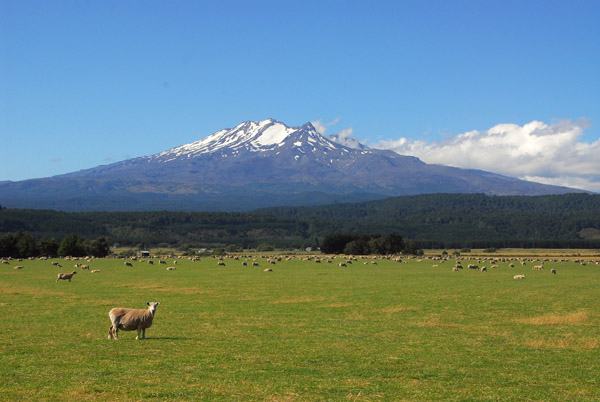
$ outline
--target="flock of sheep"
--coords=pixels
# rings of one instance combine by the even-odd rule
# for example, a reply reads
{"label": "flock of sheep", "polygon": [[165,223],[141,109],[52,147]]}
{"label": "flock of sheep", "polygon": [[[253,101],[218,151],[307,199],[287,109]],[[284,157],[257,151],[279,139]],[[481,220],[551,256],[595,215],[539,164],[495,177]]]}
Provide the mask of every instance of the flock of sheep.
{"label": "flock of sheep", "polygon": [[[147,302],[148,309],[113,308],[108,312],[111,323],[108,334],[108,339],[118,339],[118,330],[131,331],[137,330],[136,340],[145,338],[145,330],[151,326],[159,302]],[[487,265],[480,268],[478,264],[489,262],[491,268],[495,269],[500,267],[499,263],[508,263],[508,268],[515,268],[515,263],[520,264],[523,268],[529,263],[536,263],[538,260],[518,258],[513,259],[503,258],[488,258],[478,259],[477,264],[468,264],[468,268],[487,272]],[[342,261],[336,265],[340,267],[346,267],[359,259],[367,260],[363,264],[377,265],[377,259],[386,259],[406,263],[411,257],[402,258],[390,256],[342,256]],[[241,261],[242,266],[248,266],[248,262],[252,259],[252,266],[260,266],[255,255],[247,256],[233,256],[217,257],[217,266],[226,266],[225,260]],[[296,258],[321,263],[323,256],[289,256],[285,257],[259,256],[267,259],[267,264],[274,265],[284,259],[289,260]],[[558,264],[572,260],[554,259],[556,260],[544,259],[538,264],[532,266],[533,270],[544,270],[544,263],[554,263]],[[437,263],[432,266],[436,268],[451,260],[447,257],[434,257],[423,257],[416,261],[420,262],[424,259],[431,259]],[[58,273],[56,283],[60,280],[66,280],[70,282],[77,271],[69,273]],[[101,273],[99,269],[90,270],[90,266],[86,264],[76,263],[75,266],[83,270],[87,270],[91,273]],[[453,272],[459,272],[462,268],[462,257],[458,257],[452,269]],[[573,260],[582,265],[591,264],[600,265],[600,261]],[[172,266],[168,266],[166,270],[171,271],[176,270],[177,260],[175,259]],[[516,274],[513,279],[525,279],[525,274]],[[332,264],[334,257],[327,257],[322,260]],[[133,262],[125,261],[124,266],[133,267]],[[158,259],[159,264],[168,265],[166,260]],[[59,262],[52,262],[52,266],[63,267]],[[272,273],[273,268],[267,267],[263,271]],[[19,270],[23,269],[24,265],[18,265],[13,268]],[[2,259],[1,264],[9,264],[8,260]],[[556,275],[556,268],[551,268],[550,272]],[[150,259],[146,261],[153,266],[154,260]],[[193,261],[199,261],[199,258],[189,258]],[[132,261],[138,261],[137,257],[132,257]],[[142,259],[138,262],[147,262]]]}

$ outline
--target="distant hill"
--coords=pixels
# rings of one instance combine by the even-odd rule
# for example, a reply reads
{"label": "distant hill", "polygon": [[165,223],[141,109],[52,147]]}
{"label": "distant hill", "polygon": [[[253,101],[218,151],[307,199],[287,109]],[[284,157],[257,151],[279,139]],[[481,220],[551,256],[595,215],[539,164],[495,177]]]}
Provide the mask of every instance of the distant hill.
{"label": "distant hill", "polygon": [[427,164],[415,157],[403,156],[391,151],[372,149],[346,138],[344,142],[353,146],[346,146],[319,134],[310,123],[297,127],[290,127],[272,119],[258,122],[244,122],[233,128],[219,131],[201,140],[153,155],[133,159],[58,176],[14,182],[0,182],[0,204],[16,208],[51,209],[70,211],[142,211],[147,210],[246,211],[262,207],[287,205],[302,206],[382,199],[392,196],[439,193],[481,193],[491,195],[538,195],[576,192],[580,190],[529,182],[488,172]]}
{"label": "distant hill", "polygon": [[86,212],[70,213],[44,210],[0,209],[0,235],[20,231],[31,232],[36,238],[51,237],[58,239],[72,233],[91,239],[101,236],[111,237],[113,243],[129,246],[143,245],[148,246],[224,246],[231,244],[252,248],[264,241],[278,247],[313,247],[328,234],[336,233],[388,235],[394,233],[415,241],[423,248],[446,247],[563,247],[600,248],[600,195],[574,194],[539,196],[489,196],[481,194],[433,194],[398,197],[374,201],[310,207],[284,207],[268,208],[246,213],[204,212]]}

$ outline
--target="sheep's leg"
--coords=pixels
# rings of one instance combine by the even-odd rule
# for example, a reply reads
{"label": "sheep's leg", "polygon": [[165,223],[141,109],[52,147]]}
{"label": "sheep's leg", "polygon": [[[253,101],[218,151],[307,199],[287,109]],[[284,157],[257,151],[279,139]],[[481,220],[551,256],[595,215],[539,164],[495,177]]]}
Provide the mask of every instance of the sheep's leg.
{"label": "sheep's leg", "polygon": [[145,336],[145,328],[143,328],[142,331],[142,339],[146,340],[144,339],[146,339]]}
{"label": "sheep's leg", "polygon": [[108,334],[108,339],[113,339],[113,327],[111,324],[111,328],[110,326]]}
{"label": "sheep's leg", "polygon": [[138,327],[137,330],[137,335],[135,339],[138,340],[139,340],[141,330],[142,329]]}

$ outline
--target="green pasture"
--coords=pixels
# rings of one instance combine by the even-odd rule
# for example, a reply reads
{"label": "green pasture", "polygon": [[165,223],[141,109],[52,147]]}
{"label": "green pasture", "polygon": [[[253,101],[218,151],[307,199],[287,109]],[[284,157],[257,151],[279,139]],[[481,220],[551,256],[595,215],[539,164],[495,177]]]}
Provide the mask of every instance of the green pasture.
{"label": "green pasture", "polygon": [[[215,258],[204,258],[199,262],[180,259],[174,271],[167,271],[164,265],[135,262],[129,268],[119,259],[92,260],[88,265],[102,272],[94,274],[73,267],[74,261],[59,260],[63,268],[52,266],[50,261],[13,261],[0,267],[0,399],[8,401],[179,401],[475,401],[600,401],[600,265],[546,262],[544,271],[532,271],[533,261],[510,269],[505,261],[493,270],[487,261],[488,272],[466,269],[452,272],[453,260],[444,263],[428,260],[378,260],[376,265],[360,259],[344,268],[336,265],[343,259],[318,263],[297,258],[271,265],[259,258],[260,267],[243,267],[241,261],[225,259],[226,267],[218,267]],[[135,341],[135,332],[121,332],[119,341],[107,340],[111,307],[145,308],[147,300],[160,302],[152,327],[146,331],[147,340]],[[71,282],[54,283],[58,272],[78,271]],[[514,274],[526,274],[526,280],[513,280]],[[14,265],[24,265],[24,270],[13,270]],[[269,266],[274,272],[262,271]]]}

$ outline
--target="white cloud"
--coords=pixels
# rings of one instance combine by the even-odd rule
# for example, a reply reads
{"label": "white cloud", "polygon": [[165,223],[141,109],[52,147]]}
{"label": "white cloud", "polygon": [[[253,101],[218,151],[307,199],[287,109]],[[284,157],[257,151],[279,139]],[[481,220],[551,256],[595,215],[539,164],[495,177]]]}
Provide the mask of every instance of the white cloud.
{"label": "white cloud", "polygon": [[600,193],[600,140],[590,143],[581,141],[582,132],[590,126],[587,120],[576,121],[562,120],[549,125],[535,120],[522,126],[514,124],[499,124],[486,131],[470,131],[443,141],[428,143],[424,141],[401,138],[397,140],[385,140],[373,145],[373,148],[389,149],[404,155],[416,156],[428,163],[441,164],[472,169],[480,169],[532,181],[580,188]]}
{"label": "white cloud", "polygon": [[327,128],[334,125],[338,123],[340,119],[340,117],[336,117],[334,120],[328,123],[322,123],[321,119],[315,121],[311,121],[311,124],[315,127],[316,131],[322,135],[326,135]]}

